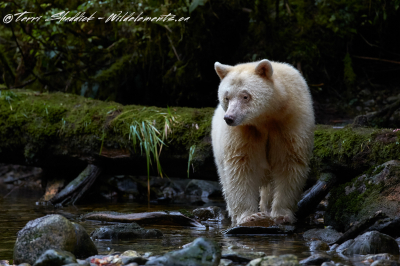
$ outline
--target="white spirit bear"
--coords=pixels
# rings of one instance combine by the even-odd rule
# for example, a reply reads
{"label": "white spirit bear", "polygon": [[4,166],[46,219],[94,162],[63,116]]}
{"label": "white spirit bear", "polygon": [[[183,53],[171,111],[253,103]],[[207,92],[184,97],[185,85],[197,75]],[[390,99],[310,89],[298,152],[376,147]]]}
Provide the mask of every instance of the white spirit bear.
{"label": "white spirit bear", "polygon": [[[311,96],[307,85],[301,74],[290,65],[266,60],[232,66],[215,63],[215,69],[221,80],[219,87],[218,96],[220,103],[215,112],[212,122],[212,143],[215,160],[223,188],[223,192],[232,221],[233,226],[253,219],[255,215],[272,217],[277,223],[288,222],[292,223],[296,221],[294,214],[300,196],[307,177],[313,145],[314,116]],[[257,214],[259,206],[261,213]]]}

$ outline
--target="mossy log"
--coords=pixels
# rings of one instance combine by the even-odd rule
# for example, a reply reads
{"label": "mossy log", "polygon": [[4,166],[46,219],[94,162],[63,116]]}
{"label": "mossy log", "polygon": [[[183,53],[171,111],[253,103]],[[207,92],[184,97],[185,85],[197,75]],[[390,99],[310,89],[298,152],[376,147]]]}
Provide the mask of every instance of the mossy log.
{"label": "mossy log", "polygon": [[[148,107],[131,105],[126,106],[113,102],[105,102],[70,94],[58,93],[36,93],[31,91],[21,90],[3,91],[0,95],[0,162],[41,167],[53,172],[68,173],[74,178],[89,164],[101,166],[103,173],[122,174],[147,175],[146,158],[145,152],[141,153],[140,144],[135,146],[131,137],[131,126],[134,122],[149,121],[162,133],[165,129],[165,117],[169,112],[174,120],[168,129],[168,134],[161,151],[160,161],[164,173],[169,176],[187,177],[189,151],[191,146],[196,145],[190,169],[190,178],[212,179],[216,180],[217,176],[212,155],[210,133],[213,108],[204,108],[198,109],[179,107],[168,108]],[[154,161],[150,171],[150,175],[157,175],[157,169]]]}
{"label": "mossy log", "polygon": [[[164,115],[170,113],[174,120],[169,128],[170,132],[161,151],[160,160],[164,173],[169,176],[187,177],[190,146],[196,145],[190,173],[190,178],[210,179],[217,180],[217,174],[214,164],[210,139],[211,119],[215,108],[203,108],[199,109],[179,107],[165,108],[136,106],[132,105],[126,106],[113,102],[105,102],[63,93],[38,93],[22,90],[2,91],[0,98],[0,162],[7,163],[29,165],[68,172],[74,170],[74,178],[89,164],[100,166],[103,172],[115,174],[147,175],[146,154],[141,154],[139,143],[135,146],[130,136],[131,125],[135,122],[150,121],[161,132],[165,129]],[[357,128],[347,128],[339,129],[328,126],[316,126],[314,152],[311,164],[310,178],[316,181],[322,173],[334,173],[340,181],[348,180],[378,164],[394,159],[400,159],[400,133],[389,129]],[[151,175],[157,175],[155,163],[152,164]]]}

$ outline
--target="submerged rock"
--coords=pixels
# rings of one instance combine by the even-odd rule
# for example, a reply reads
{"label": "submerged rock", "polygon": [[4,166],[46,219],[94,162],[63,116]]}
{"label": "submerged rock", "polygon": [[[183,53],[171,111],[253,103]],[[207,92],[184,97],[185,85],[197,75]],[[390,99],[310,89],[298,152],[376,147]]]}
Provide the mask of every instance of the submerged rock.
{"label": "submerged rock", "polygon": [[76,252],[79,257],[85,257],[97,254],[97,250],[93,243],[82,226],[76,226],[61,215],[53,214],[55,215],[49,215],[30,221],[23,229],[18,232],[17,239],[14,248],[14,263],[27,263],[32,264],[47,250],[52,249],[69,251],[73,253]]}
{"label": "submerged rock", "polygon": [[93,239],[113,239],[128,240],[138,238],[156,238],[164,236],[161,231],[157,229],[145,229],[141,227],[136,223],[132,222],[127,224],[119,224],[101,227],[96,229],[90,234]]}
{"label": "submerged rock", "polygon": [[230,234],[286,234],[292,234],[294,231],[295,227],[291,225],[275,225],[273,226],[268,227],[256,226],[239,226],[231,228],[223,232],[227,235]]}
{"label": "submerged rock", "polygon": [[228,224],[226,223],[230,223],[230,220],[226,211],[223,211],[220,207],[214,206],[209,206],[211,207],[203,208],[198,208],[194,210],[193,211],[193,216],[194,214],[196,220],[203,221],[214,222]]}
{"label": "submerged rock", "polygon": [[343,254],[348,255],[359,254],[364,255],[369,254],[388,253],[396,255],[399,254],[399,247],[395,239],[387,235],[380,233],[376,231],[371,231],[373,232],[368,232],[355,238],[353,242],[348,246],[346,250],[343,251]]}
{"label": "submerged rock", "polygon": [[322,250],[326,251],[330,249],[329,248],[328,244],[320,240],[316,240],[314,241],[310,241],[306,243],[310,248],[310,251],[317,251]]}
{"label": "submerged rock", "polygon": [[221,251],[218,244],[211,240],[203,238],[197,238],[187,247],[180,250],[169,252],[162,256],[148,261],[145,265],[170,266],[184,266],[188,265],[205,266],[218,266],[221,258]]}
{"label": "submerged rock", "polygon": [[331,257],[325,254],[315,254],[301,261],[300,262],[301,265],[320,265],[325,262],[329,262],[331,261]]}
{"label": "submerged rock", "polygon": [[397,262],[393,260],[383,259],[381,260],[377,260],[373,262],[373,263],[369,265],[372,266],[400,266],[400,264]]}
{"label": "submerged rock", "polygon": [[318,239],[322,241],[327,243],[331,243],[335,241],[341,237],[343,235],[342,234],[333,229],[312,229],[307,231],[303,234],[303,238],[306,240]]}
{"label": "submerged rock", "polygon": [[298,266],[300,265],[296,256],[295,255],[287,254],[288,255],[274,256],[267,256],[262,258],[258,258],[251,261],[246,265],[249,266]]}
{"label": "submerged rock", "polygon": [[51,250],[48,250],[39,257],[33,265],[34,266],[60,266],[73,263],[77,263],[77,261],[75,257],[72,253],[67,251],[50,249]]}

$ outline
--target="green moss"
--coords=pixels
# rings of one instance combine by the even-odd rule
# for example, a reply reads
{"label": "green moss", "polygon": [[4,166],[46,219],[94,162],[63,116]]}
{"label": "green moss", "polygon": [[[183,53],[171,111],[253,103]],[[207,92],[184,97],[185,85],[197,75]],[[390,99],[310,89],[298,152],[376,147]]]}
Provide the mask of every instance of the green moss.
{"label": "green moss", "polygon": [[400,158],[399,134],[387,129],[353,128],[348,127],[341,129],[335,129],[329,126],[317,126],[315,132],[313,157],[311,165],[312,171],[314,176],[319,176],[321,169],[324,169],[324,165],[331,165],[336,164],[345,165],[350,168],[355,169],[359,172],[365,171],[374,165],[378,165],[390,160]]}
{"label": "green moss", "polygon": [[[31,161],[37,156],[41,156],[37,152],[48,146],[60,141],[68,144],[63,151],[67,153],[72,150],[89,153],[99,153],[103,138],[105,147],[124,148],[133,152],[132,142],[129,138],[130,126],[134,121],[142,121],[146,120],[153,121],[153,125],[162,133],[165,125],[165,116],[168,112],[166,108],[135,106],[136,105],[126,106],[112,102],[103,102],[69,94],[60,93],[42,94],[24,90],[13,90],[15,95],[11,103],[13,108],[10,108],[10,104],[4,97],[0,98],[0,149],[11,150],[18,150],[17,147],[25,146],[25,157]],[[171,130],[167,136],[163,150],[169,153],[179,152],[184,154],[188,153],[190,146],[200,143],[203,137],[209,135],[211,119],[213,108],[195,109],[178,107],[169,109],[175,119],[171,124]],[[3,91],[1,95],[5,96],[7,92]]]}
{"label": "green moss", "polygon": [[179,212],[183,215],[190,218],[194,218],[194,217],[193,213],[185,209],[180,209]]}
{"label": "green moss", "polygon": [[[364,179],[359,176],[348,182],[336,187],[330,191],[329,204],[326,213],[330,216],[328,220],[333,220],[337,225],[339,230],[347,230],[350,226],[350,224],[346,224],[347,221],[352,220],[351,217],[364,216],[368,216],[368,206],[377,201],[378,197],[384,186],[382,183],[376,184],[368,182],[364,182]],[[361,185],[365,185],[365,191],[361,193],[358,189]],[[346,188],[352,192],[346,192]],[[359,215],[361,211],[364,215]]]}

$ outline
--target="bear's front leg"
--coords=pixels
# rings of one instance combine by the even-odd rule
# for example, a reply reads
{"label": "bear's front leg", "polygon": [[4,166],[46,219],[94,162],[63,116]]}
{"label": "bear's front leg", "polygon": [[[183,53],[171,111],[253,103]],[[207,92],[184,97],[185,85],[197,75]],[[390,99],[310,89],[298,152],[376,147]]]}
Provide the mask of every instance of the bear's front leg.
{"label": "bear's front leg", "polygon": [[223,191],[229,213],[232,219],[232,227],[243,222],[245,218],[255,213],[258,212],[260,177],[258,169],[251,169],[249,166],[241,164],[233,164],[225,168],[225,176],[221,176],[221,182],[223,186]]}
{"label": "bear's front leg", "polygon": [[277,170],[273,171],[274,188],[274,194],[272,204],[271,217],[278,223],[282,223],[287,222],[292,223],[296,222],[296,219],[294,213],[297,209],[297,204],[303,190],[304,185],[307,177],[308,169],[308,165],[294,164],[288,165]]}

